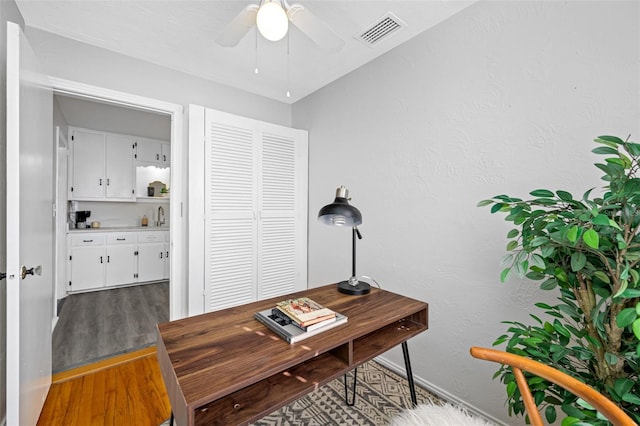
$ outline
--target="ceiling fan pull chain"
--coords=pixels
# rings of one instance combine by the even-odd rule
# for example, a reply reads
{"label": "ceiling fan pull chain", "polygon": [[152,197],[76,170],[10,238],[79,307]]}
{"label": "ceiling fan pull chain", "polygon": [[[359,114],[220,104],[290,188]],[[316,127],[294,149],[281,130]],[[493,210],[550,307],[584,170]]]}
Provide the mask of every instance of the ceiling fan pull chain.
{"label": "ceiling fan pull chain", "polygon": [[259,73],[258,60],[258,31],[259,33],[257,26],[255,29],[255,66],[254,73],[257,74]]}
{"label": "ceiling fan pull chain", "polygon": [[289,88],[290,84],[290,35],[291,31],[287,31],[287,52],[286,79],[286,88],[287,86],[286,97],[288,98],[292,97],[291,96]]}

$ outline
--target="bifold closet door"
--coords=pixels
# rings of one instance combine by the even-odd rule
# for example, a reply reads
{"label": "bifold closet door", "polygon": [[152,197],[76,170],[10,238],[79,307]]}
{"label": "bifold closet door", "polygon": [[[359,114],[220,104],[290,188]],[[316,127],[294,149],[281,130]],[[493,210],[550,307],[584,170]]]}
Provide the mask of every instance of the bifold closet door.
{"label": "bifold closet door", "polygon": [[204,183],[204,312],[213,311],[306,288],[307,158],[307,132],[270,124],[207,109],[205,113]]}
{"label": "bifold closet door", "polygon": [[256,221],[257,201],[256,173],[257,167],[257,154],[254,147],[256,136],[255,122],[241,117],[235,117],[206,110],[205,165],[205,311],[213,311],[256,300],[256,261],[257,239]]}

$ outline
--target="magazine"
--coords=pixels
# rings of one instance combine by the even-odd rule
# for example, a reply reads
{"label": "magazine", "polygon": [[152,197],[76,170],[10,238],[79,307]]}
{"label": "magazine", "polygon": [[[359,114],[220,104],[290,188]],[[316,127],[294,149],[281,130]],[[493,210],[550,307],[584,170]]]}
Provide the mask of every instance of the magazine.
{"label": "magazine", "polygon": [[307,327],[313,324],[324,321],[335,317],[336,313],[330,309],[326,308],[314,301],[306,297],[300,297],[302,298],[291,299],[280,302],[277,303],[276,308],[283,312],[299,325],[303,327]]}

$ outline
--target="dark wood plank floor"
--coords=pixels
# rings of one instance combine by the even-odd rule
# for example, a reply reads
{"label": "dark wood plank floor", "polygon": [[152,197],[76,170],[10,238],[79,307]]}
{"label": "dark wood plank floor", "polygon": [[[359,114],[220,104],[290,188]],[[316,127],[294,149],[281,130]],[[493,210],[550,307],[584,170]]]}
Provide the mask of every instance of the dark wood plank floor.
{"label": "dark wood plank floor", "polygon": [[157,283],[78,294],[69,295],[62,306],[58,323],[53,334],[53,364],[52,368],[54,373],[76,367],[115,355],[131,351],[154,344],[156,339],[155,330],[155,323],[169,321],[169,282]]}

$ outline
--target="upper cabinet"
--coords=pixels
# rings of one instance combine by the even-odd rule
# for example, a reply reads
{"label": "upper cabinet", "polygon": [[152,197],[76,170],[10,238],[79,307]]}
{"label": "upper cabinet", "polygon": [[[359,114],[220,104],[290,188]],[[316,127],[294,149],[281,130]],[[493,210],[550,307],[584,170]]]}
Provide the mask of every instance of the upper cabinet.
{"label": "upper cabinet", "polygon": [[133,137],[77,128],[70,128],[69,177],[68,199],[75,200],[96,201],[100,200],[111,201],[136,201],[134,157],[135,153],[135,142]]}
{"label": "upper cabinet", "polygon": [[166,167],[170,166],[170,142],[144,138],[136,138],[135,147],[136,145],[136,163],[140,165],[150,165],[160,167]]}

